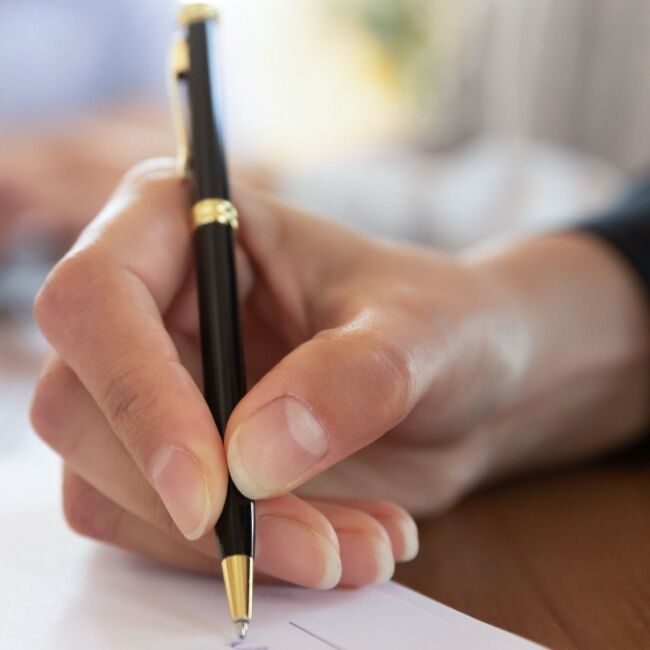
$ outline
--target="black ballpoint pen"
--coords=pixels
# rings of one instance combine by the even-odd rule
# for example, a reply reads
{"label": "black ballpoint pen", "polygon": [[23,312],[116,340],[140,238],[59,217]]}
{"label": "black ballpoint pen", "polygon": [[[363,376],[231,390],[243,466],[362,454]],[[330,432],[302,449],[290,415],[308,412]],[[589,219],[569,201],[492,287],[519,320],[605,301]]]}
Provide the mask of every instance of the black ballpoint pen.
{"label": "black ballpoint pen", "polygon": [[[215,7],[208,3],[188,3],[181,6],[178,19],[183,32],[173,45],[171,61],[171,95],[173,116],[179,139],[179,171],[191,180],[194,201],[192,212],[199,302],[204,394],[220,433],[224,435],[229,417],[246,392],[245,370],[239,319],[234,251],[234,231],[238,226],[238,214],[230,199],[227,165],[219,115],[215,43],[218,14]],[[216,525],[226,592],[231,616],[242,638],[246,635],[252,616],[253,564],[255,537],[255,504],[242,495],[230,479],[223,513]],[[186,84],[186,95],[189,108],[188,119],[184,117],[180,83]]]}

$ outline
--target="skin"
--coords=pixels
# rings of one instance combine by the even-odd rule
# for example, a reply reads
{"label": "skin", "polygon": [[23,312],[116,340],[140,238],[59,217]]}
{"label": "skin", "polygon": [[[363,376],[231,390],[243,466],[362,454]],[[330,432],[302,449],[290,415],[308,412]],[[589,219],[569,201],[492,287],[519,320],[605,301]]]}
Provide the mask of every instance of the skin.
{"label": "skin", "polygon": [[[0,260],[23,242],[39,242],[50,246],[57,258],[72,245],[81,229],[87,225],[91,216],[98,213],[127,169],[140,160],[176,149],[174,139],[170,132],[167,115],[156,106],[127,106],[114,107],[106,113],[75,120],[74,124],[46,125],[0,130],[0,211]],[[248,166],[236,170],[251,185],[267,187],[275,180],[267,169]]]}
{"label": "skin", "polygon": [[583,234],[554,235],[499,250],[453,257],[371,239],[288,208],[259,193],[238,188],[234,197],[241,214],[237,262],[250,391],[231,416],[223,444],[201,395],[196,294],[189,227],[190,192],[167,161],[153,161],[130,172],[105,208],[48,278],[36,301],[35,317],[53,349],[37,386],[32,409],[33,427],[64,460],[63,502],[67,521],[77,532],[190,570],[213,572],[217,563],[212,528],[222,508],[228,469],[241,491],[258,501],[259,546],[256,566],[261,575],[313,588],[365,585],[390,579],[396,562],[407,561],[417,554],[417,531],[412,516],[441,512],[475,487],[522,471],[576,461],[634,441],[648,420],[649,316],[643,291],[624,262],[605,245]]}
{"label": "skin", "polygon": [[158,127],[152,110],[147,117],[134,107],[123,107],[107,114],[87,118],[70,125],[14,128],[0,132],[2,147],[0,154],[0,205],[3,217],[0,223],[0,257],[6,247],[11,248],[11,238],[14,233],[32,238],[36,235],[65,246],[59,250],[59,255],[73,243],[80,230],[88,223],[90,216],[96,214],[110,195],[126,169],[139,160],[169,149],[173,146],[164,124]]}

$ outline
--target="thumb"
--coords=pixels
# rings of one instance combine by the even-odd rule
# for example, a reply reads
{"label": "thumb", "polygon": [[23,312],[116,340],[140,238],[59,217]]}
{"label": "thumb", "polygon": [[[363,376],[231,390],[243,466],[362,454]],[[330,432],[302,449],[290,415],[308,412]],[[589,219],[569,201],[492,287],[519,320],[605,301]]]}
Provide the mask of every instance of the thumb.
{"label": "thumb", "polygon": [[229,421],[226,441],[228,462],[232,478],[242,492],[252,498],[264,498],[288,492],[377,439],[401,422],[410,412],[424,389],[414,347],[399,341],[397,324],[388,322],[384,316],[370,314],[366,311],[355,321],[341,328],[323,332],[294,351],[264,377],[239,404]]}

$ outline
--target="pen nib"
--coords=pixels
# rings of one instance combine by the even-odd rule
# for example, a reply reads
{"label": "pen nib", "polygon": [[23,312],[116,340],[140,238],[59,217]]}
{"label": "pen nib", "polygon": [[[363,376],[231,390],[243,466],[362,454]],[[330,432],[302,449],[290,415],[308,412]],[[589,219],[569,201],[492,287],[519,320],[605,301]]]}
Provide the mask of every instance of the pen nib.
{"label": "pen nib", "polygon": [[248,631],[249,625],[250,624],[246,621],[240,621],[236,624],[238,625],[238,636],[241,640],[245,639]]}

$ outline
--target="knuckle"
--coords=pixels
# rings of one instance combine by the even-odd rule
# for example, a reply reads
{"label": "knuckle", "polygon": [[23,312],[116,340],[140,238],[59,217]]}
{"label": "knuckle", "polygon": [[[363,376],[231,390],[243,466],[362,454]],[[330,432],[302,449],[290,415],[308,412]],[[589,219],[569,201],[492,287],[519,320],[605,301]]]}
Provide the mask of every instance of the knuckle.
{"label": "knuckle", "polygon": [[80,384],[72,371],[62,361],[57,361],[39,380],[36,387],[30,411],[30,418],[34,430],[43,442],[65,457],[72,454],[77,443],[78,439],[74,434],[73,428],[69,426],[69,418],[70,406]]}
{"label": "knuckle", "polygon": [[95,539],[110,543],[115,543],[124,537],[124,530],[128,524],[128,513],[114,503],[107,501],[104,497],[97,493],[96,501],[99,505],[91,520],[92,524],[92,528],[86,536],[91,536]]}
{"label": "knuckle", "polygon": [[171,517],[160,496],[152,489],[141,495],[144,499],[144,505],[142,511],[148,513],[144,519],[162,533],[164,536],[185,542],[186,540]]}
{"label": "knuckle", "polygon": [[409,512],[395,502],[383,499],[377,499],[372,502],[373,509],[371,513],[378,513],[379,518],[384,518],[388,519],[399,520],[410,517]]}
{"label": "knuckle", "polygon": [[39,326],[46,336],[50,338],[56,338],[59,331],[67,326],[72,320],[71,315],[77,316],[92,294],[93,289],[100,277],[97,263],[93,256],[86,253],[80,253],[67,257],[58,264],[49,275],[37,296],[34,305],[34,315]]}
{"label": "knuckle", "polygon": [[91,486],[74,476],[66,476],[63,488],[63,512],[66,523],[72,530],[81,535],[88,537],[96,538],[100,536],[98,522],[101,505],[99,495]]}
{"label": "knuckle", "polygon": [[111,502],[93,487],[74,475],[67,475],[64,481],[63,502],[63,512],[66,523],[74,532],[85,537],[107,542],[113,542],[119,540],[122,535],[122,531],[127,519],[127,512]]}
{"label": "knuckle", "polygon": [[142,458],[144,450],[142,449],[150,431],[156,422],[156,414],[160,409],[158,387],[161,381],[162,370],[150,367],[138,359],[121,363],[119,369],[113,370],[104,390],[103,404],[105,413],[113,428],[135,458]]}
{"label": "knuckle", "polygon": [[373,331],[365,335],[365,349],[369,361],[367,371],[369,377],[374,377],[373,383],[377,386],[378,398],[378,404],[384,408],[391,418],[400,421],[409,413],[413,405],[413,389],[415,377],[414,364],[407,351],[383,332]]}
{"label": "knuckle", "polygon": [[159,157],[146,160],[138,163],[128,170],[124,176],[122,185],[139,188],[143,188],[151,184],[155,184],[161,181],[166,181],[172,179],[175,175],[175,162],[172,158],[166,157]]}
{"label": "knuckle", "polygon": [[153,207],[165,214],[185,209],[188,197],[186,185],[178,178],[174,160],[167,158],[157,158],[140,163],[134,167],[125,175],[121,186],[126,194],[139,199],[145,199]]}

